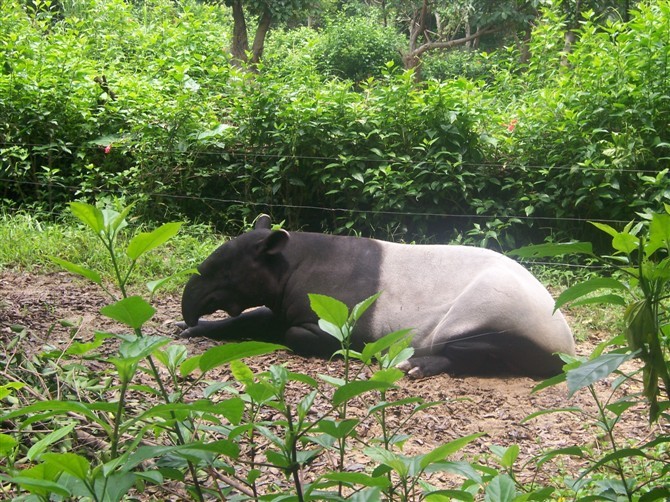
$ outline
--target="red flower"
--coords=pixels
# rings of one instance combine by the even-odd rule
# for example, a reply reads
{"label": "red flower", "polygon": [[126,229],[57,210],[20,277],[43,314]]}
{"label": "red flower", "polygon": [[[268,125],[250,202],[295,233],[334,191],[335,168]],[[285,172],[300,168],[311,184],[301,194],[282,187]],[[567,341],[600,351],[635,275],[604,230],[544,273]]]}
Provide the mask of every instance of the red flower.
{"label": "red flower", "polygon": [[509,122],[509,124],[503,124],[507,129],[508,132],[513,132],[518,122],[519,121],[515,118]]}
{"label": "red flower", "polygon": [[111,151],[112,147],[111,143],[104,148],[104,152],[105,154],[109,154]]}

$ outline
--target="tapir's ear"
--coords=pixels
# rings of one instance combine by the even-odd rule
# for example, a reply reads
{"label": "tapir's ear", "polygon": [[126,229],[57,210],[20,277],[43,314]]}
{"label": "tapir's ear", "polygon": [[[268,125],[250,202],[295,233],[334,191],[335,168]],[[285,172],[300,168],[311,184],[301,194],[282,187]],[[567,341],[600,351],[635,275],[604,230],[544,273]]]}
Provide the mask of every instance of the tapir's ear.
{"label": "tapir's ear", "polygon": [[277,230],[270,233],[262,242],[261,250],[261,254],[271,255],[275,255],[280,253],[284,248],[288,242],[289,238],[289,233],[284,230]]}
{"label": "tapir's ear", "polygon": [[271,229],[271,217],[266,214],[260,214],[257,218],[254,224],[254,229]]}

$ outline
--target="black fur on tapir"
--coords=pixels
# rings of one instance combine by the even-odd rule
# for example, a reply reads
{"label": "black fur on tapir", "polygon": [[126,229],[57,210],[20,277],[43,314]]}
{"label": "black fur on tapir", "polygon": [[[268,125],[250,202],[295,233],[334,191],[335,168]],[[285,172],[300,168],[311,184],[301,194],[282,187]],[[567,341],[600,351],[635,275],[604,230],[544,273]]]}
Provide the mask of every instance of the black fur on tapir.
{"label": "black fur on tapir", "polygon": [[[335,339],[320,330],[317,317],[310,308],[308,293],[318,293],[334,297],[351,306],[381,290],[381,296],[358,322],[353,333],[353,348],[361,348],[364,343],[403,328],[412,328],[415,354],[402,368],[415,378],[445,372],[454,374],[511,373],[548,377],[561,371],[562,363],[556,353],[574,354],[574,343],[570,329],[547,291],[525,268],[501,254],[481,248],[451,245],[406,245],[362,238],[270,230],[270,218],[264,215],[258,219],[254,229],[220,246],[198,268],[200,275],[192,275],[185,288],[182,300],[182,314],[187,327],[182,336],[204,336],[218,340],[253,339],[282,343],[299,354],[327,357],[339,348]],[[232,317],[216,321],[201,321],[200,317],[218,310],[226,311]]]}

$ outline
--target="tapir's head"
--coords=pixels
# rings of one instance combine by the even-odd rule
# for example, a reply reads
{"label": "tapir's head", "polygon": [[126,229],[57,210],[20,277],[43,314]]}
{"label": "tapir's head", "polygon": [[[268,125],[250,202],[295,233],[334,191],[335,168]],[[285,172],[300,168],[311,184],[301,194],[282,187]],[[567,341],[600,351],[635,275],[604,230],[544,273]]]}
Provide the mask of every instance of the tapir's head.
{"label": "tapir's head", "polygon": [[282,230],[270,231],[270,218],[264,215],[258,219],[253,230],[224,244],[217,249],[198,267],[199,275],[193,275],[187,283],[182,296],[182,313],[185,323],[189,326],[195,326],[201,316],[222,310],[233,316],[237,316],[244,310],[251,307],[263,305],[270,306],[276,296],[281,272],[285,267],[282,252],[289,239],[289,234]]}

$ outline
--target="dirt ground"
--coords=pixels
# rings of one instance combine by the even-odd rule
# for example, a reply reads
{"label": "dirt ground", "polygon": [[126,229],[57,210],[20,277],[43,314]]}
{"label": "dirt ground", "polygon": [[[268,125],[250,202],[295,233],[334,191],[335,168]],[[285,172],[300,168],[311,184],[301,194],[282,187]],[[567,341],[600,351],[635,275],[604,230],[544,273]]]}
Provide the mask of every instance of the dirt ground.
{"label": "dirt ground", "polygon": [[[521,466],[533,456],[547,450],[575,445],[592,447],[596,452],[601,448],[602,434],[594,425],[596,409],[593,399],[584,390],[569,399],[564,384],[535,393],[530,391],[538,382],[528,378],[480,378],[476,377],[458,378],[442,375],[422,380],[402,379],[396,397],[419,396],[429,401],[446,400],[445,404],[429,409],[410,421],[406,430],[411,436],[405,447],[405,454],[422,453],[451,440],[476,432],[487,433],[464,449],[470,459],[489,462],[482,454],[489,452],[489,446],[519,444],[521,452],[517,465]],[[33,274],[3,270],[0,274],[0,339],[5,347],[16,333],[10,327],[17,325],[27,328],[28,334],[18,349],[28,354],[39,352],[47,346],[63,348],[74,340],[89,341],[96,330],[114,330],[120,328],[99,314],[99,310],[108,301],[97,286],[86,283],[66,273]],[[314,376],[320,373],[341,377],[341,362],[306,359],[283,352],[246,361],[256,371],[277,363],[284,364],[291,370],[302,371]],[[147,327],[146,333],[176,336],[172,321],[180,318],[180,300],[178,294],[158,296],[154,304],[158,311]],[[659,429],[650,428],[644,409],[629,411],[618,427],[621,441],[639,442],[657,435]],[[563,470],[577,474],[585,460],[562,456],[547,462],[538,474],[530,468],[519,469],[518,475],[523,482],[530,482],[536,474],[541,482]],[[216,344],[210,340],[175,340],[186,345],[190,355],[199,354]],[[530,414],[543,409],[580,407],[584,413],[562,413],[544,414],[527,422],[522,421]],[[585,355],[607,334],[594,332],[591,338],[578,344],[578,353]],[[348,469],[364,471],[369,461],[364,455],[353,453],[348,460]],[[605,398],[611,393],[610,380],[597,384],[598,394]],[[436,474],[430,480],[437,485],[450,486],[448,475]],[[62,326],[59,320],[68,319],[80,327],[75,330]],[[320,457],[311,468],[316,470],[328,460]],[[218,377],[223,381],[232,378],[224,368]],[[626,388],[625,392],[636,392],[636,388]],[[7,376],[0,374],[0,384]],[[370,436],[375,433],[371,424]]]}

